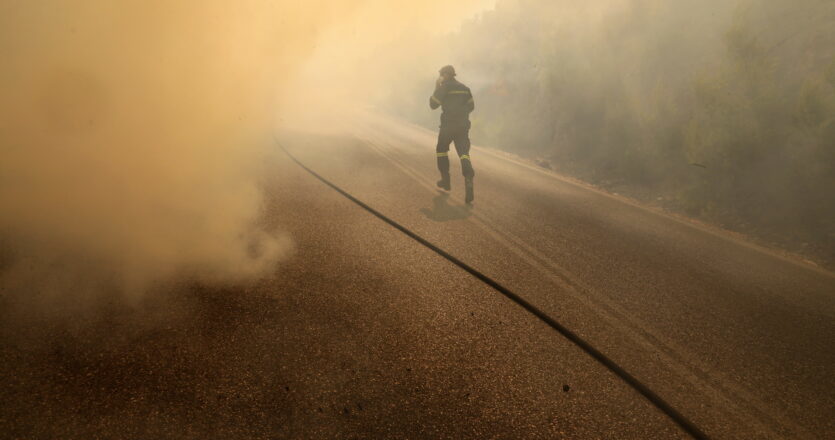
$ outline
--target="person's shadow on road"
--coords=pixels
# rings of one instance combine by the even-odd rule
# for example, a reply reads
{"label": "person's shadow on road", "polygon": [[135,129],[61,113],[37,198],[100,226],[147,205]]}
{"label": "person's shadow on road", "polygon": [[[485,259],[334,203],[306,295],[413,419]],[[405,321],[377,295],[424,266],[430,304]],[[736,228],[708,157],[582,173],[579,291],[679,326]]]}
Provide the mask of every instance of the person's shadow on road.
{"label": "person's shadow on road", "polygon": [[466,219],[471,215],[470,209],[466,206],[453,206],[449,204],[449,194],[444,192],[439,194],[432,199],[433,204],[432,208],[423,208],[419,211],[424,214],[428,219],[438,222],[442,222]]}

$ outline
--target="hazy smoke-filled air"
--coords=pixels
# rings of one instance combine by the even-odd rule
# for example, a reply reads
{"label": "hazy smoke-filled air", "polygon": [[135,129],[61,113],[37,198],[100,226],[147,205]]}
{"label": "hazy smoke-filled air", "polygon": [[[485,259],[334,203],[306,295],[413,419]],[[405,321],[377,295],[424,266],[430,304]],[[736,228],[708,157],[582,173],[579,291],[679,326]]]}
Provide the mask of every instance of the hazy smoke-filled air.
{"label": "hazy smoke-filled air", "polygon": [[[390,11],[388,2],[332,1],[118,1],[55,1],[45,2],[9,1],[0,6],[0,48],[3,55],[0,109],[0,237],[2,248],[2,289],[7,294],[76,298],[106,291],[141,293],[157,283],[182,277],[208,283],[247,280],[265,273],[292,247],[287,238],[259,226],[260,193],[256,166],[268,141],[285,83],[314,50],[321,33],[360,9],[373,12],[378,26],[394,28],[413,18]],[[415,16],[431,18],[441,2],[423,2]]]}
{"label": "hazy smoke-filled air", "polygon": [[369,63],[388,67],[376,100],[387,111],[435,129],[438,120],[415,95],[423,96],[432,76],[419,73],[421,64],[441,54],[457,67],[460,79],[474,90],[476,106],[471,134],[475,143],[497,147],[539,160],[566,174],[700,218],[835,262],[835,206],[832,195],[835,179],[835,2],[825,0],[679,0],[602,0],[582,2],[567,0],[498,0],[494,9],[464,24],[459,31],[410,45],[414,57],[401,57],[402,40],[393,41]]}

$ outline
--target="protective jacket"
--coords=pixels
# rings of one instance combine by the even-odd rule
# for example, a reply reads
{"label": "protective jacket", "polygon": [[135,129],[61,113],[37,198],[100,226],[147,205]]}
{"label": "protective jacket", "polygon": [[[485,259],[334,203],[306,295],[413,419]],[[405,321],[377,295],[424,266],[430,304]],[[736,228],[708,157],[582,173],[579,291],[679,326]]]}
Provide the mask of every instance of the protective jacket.
{"label": "protective jacket", "polygon": [[441,128],[453,128],[464,127],[469,128],[470,124],[469,119],[469,113],[474,110],[474,102],[473,97],[469,88],[453,78],[439,84],[430,98],[430,108],[435,109],[442,105]]}

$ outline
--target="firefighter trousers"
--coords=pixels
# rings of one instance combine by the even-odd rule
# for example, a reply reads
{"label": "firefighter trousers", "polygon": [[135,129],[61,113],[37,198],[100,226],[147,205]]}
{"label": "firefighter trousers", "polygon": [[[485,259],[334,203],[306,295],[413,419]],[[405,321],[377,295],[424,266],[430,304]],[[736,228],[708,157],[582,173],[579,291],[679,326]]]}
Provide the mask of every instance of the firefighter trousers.
{"label": "firefighter trousers", "polygon": [[450,164],[448,155],[449,153],[450,144],[454,143],[456,151],[461,161],[462,172],[465,178],[471,179],[474,175],[474,171],[469,154],[471,145],[468,134],[469,130],[469,123],[465,126],[454,127],[441,127],[439,132],[436,150],[437,161],[437,165],[443,179],[449,179],[449,172]]}

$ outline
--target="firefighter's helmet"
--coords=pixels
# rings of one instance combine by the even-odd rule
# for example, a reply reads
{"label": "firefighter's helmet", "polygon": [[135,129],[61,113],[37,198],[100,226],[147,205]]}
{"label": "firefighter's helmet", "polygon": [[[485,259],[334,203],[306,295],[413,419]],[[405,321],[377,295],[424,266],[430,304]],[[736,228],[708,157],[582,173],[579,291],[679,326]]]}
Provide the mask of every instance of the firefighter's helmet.
{"label": "firefighter's helmet", "polygon": [[452,77],[456,76],[455,68],[451,65],[447,65],[443,67],[439,70],[439,74]]}

